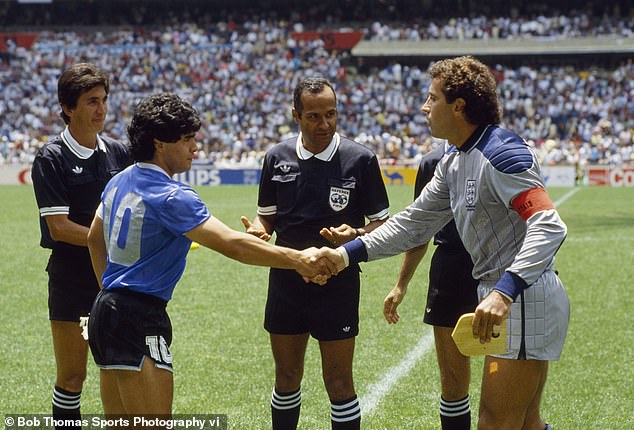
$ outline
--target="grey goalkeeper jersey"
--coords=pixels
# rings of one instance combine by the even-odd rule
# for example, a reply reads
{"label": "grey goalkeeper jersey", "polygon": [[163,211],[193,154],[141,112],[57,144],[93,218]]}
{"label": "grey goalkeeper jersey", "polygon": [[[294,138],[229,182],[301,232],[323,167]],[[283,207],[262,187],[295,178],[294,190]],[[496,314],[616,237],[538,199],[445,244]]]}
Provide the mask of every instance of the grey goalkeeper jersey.
{"label": "grey goalkeeper jersey", "polygon": [[[540,167],[534,154],[522,138],[512,132],[497,126],[490,125],[478,129],[460,149],[451,146],[437,166],[433,178],[411,205],[375,230],[361,238],[369,261],[398,254],[426,242],[453,217],[462,240],[474,263],[473,275],[475,279],[497,282],[505,275],[501,283],[514,284],[498,288],[514,298],[525,288],[535,282],[544,272],[552,267],[555,254],[566,236],[566,227],[545,192]],[[352,242],[350,247],[346,246],[353,261],[360,254],[353,251],[355,246]],[[532,199],[527,191],[536,189],[536,198]],[[526,213],[525,220],[519,213]]]}

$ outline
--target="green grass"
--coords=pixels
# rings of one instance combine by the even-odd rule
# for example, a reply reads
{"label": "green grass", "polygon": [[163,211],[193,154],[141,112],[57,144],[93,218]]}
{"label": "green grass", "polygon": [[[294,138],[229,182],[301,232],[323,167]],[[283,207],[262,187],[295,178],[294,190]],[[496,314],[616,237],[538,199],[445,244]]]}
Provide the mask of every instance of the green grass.
{"label": "green grass", "polygon": [[[542,406],[543,417],[560,429],[598,428],[621,429],[634,427],[634,393],[632,371],[634,335],[628,315],[634,307],[634,188],[581,188],[558,208],[568,227],[568,236],[555,261],[571,299],[572,312],[567,341],[561,361],[552,364]],[[205,248],[191,253],[186,271],[169,306],[174,328],[173,353],[176,365],[174,413],[227,413],[231,430],[269,428],[269,398],[273,380],[273,364],[267,335],[262,326],[267,280],[267,269],[240,265]],[[48,413],[54,376],[54,363],[47,312],[46,262],[49,253],[39,247],[38,214],[30,187],[2,186],[0,190],[0,274],[2,293],[0,313],[0,414],[21,413]],[[430,328],[421,322],[429,259],[427,255],[400,310],[402,319],[396,326],[387,326],[382,317],[382,300],[393,285],[400,265],[400,256],[362,266],[361,330],[355,356],[355,382],[361,399],[369,398],[371,387],[403,359],[422,337],[429,336]],[[364,429],[439,429],[438,414],[439,382],[433,347],[392,388],[373,411],[362,419]],[[329,406],[321,378],[318,344],[311,340],[306,358],[301,425],[302,429],[329,429]],[[215,215],[234,228],[241,228],[240,215],[254,216],[257,187],[210,187],[197,190]],[[82,399],[83,413],[101,413],[97,369],[91,361]],[[472,360],[472,422],[476,422],[482,359]],[[410,187],[390,187],[392,213],[403,207],[411,197]],[[551,189],[553,201],[565,195],[571,189]]]}

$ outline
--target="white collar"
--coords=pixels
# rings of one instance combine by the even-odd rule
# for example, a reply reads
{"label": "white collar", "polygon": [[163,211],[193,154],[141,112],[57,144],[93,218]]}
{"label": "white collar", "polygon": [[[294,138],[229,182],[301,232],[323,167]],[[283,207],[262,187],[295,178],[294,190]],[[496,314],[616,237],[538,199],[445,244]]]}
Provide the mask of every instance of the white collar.
{"label": "white collar", "polygon": [[[81,159],[86,159],[90,158],[93,154],[95,150],[85,147],[79,144],[74,138],[71,134],[68,125],[61,134],[61,137],[63,141],[72,153]],[[107,152],[107,148],[105,144],[98,134],[96,135],[97,143],[97,148],[103,152]]]}
{"label": "white collar", "polygon": [[307,160],[314,157],[322,161],[331,161],[335,154],[340,144],[340,138],[339,133],[335,132],[331,141],[327,147],[321,152],[317,154],[313,154],[304,147],[302,143],[302,134],[301,131],[297,138],[296,145],[296,151],[297,155],[300,160]]}
{"label": "white collar", "polygon": [[148,169],[156,171],[163,174],[169,178],[171,179],[171,176],[163,169],[159,166],[153,163],[147,162],[139,162],[135,163],[137,167],[144,169]]}

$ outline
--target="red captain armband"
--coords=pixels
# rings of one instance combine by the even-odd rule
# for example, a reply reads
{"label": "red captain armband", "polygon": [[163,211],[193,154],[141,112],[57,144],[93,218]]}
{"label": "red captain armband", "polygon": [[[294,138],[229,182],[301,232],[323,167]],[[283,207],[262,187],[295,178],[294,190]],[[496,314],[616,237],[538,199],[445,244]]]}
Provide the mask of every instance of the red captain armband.
{"label": "red captain armband", "polygon": [[526,221],[533,215],[538,212],[555,208],[547,192],[544,188],[538,187],[526,191],[520,194],[512,200],[512,205],[516,212]]}

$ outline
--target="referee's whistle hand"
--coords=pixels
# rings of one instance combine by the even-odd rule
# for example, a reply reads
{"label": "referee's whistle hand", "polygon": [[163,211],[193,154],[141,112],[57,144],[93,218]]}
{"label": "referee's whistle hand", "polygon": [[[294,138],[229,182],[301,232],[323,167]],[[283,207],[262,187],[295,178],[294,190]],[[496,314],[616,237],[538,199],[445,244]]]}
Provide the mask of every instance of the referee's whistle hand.
{"label": "referee's whistle hand", "polygon": [[331,243],[338,246],[348,242],[356,238],[356,230],[352,227],[346,224],[341,225],[337,227],[322,228],[320,231],[320,234]]}
{"label": "referee's whistle hand", "polygon": [[270,241],[271,235],[267,233],[264,229],[252,224],[248,218],[242,215],[240,219],[245,228],[245,232],[266,241]]}

